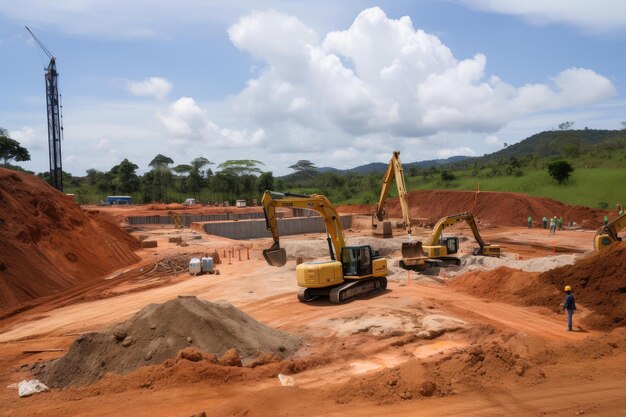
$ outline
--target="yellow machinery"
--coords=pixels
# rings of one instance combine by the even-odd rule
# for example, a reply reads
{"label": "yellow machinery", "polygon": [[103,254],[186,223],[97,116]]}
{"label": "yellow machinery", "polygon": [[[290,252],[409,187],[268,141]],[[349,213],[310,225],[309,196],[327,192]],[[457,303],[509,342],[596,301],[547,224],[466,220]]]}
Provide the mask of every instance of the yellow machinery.
{"label": "yellow machinery", "polygon": [[594,249],[600,251],[613,243],[614,243],[623,239],[617,235],[620,231],[626,227],[626,214],[623,214],[611,221],[605,226],[599,229],[594,238]]}
{"label": "yellow machinery", "polygon": [[172,211],[169,211],[168,213],[171,219],[174,224],[175,229],[183,229],[183,225],[181,217],[179,214]]}
{"label": "yellow machinery", "polygon": [[301,289],[298,294],[298,299],[302,302],[308,302],[320,297],[328,297],[332,303],[344,303],[368,294],[385,290],[387,285],[387,261],[368,245],[346,247],[340,218],[330,200],[321,195],[302,195],[265,191],[262,201],[267,227],[271,231],[274,242],[270,248],[263,251],[263,256],[270,266],[283,266],[287,262],[285,248],[280,248],[276,207],[309,209],[318,212],[322,217],[325,223],[331,260],[319,262],[305,262],[296,267],[297,282]]}
{"label": "yellow machinery", "polygon": [[372,231],[373,235],[385,238],[389,238],[393,236],[391,223],[386,217],[385,205],[390,190],[391,182],[395,176],[396,183],[398,191],[398,196],[403,216],[403,222],[402,227],[407,229],[410,241],[411,229],[411,221],[410,221],[406,187],[404,177],[402,165],[400,159],[400,151],[394,151],[383,178],[381,191],[378,203],[375,210],[372,215]]}
{"label": "yellow machinery", "polygon": [[411,270],[423,270],[435,266],[460,265],[460,259],[451,255],[457,253],[459,249],[459,238],[456,236],[442,236],[444,229],[459,222],[465,221],[470,227],[479,247],[474,250],[473,254],[483,256],[500,257],[500,246],[488,244],[482,240],[473,215],[468,212],[458,214],[444,217],[437,222],[426,245],[420,243],[419,246],[414,246],[407,251],[403,245],[403,258],[400,262],[400,267]]}

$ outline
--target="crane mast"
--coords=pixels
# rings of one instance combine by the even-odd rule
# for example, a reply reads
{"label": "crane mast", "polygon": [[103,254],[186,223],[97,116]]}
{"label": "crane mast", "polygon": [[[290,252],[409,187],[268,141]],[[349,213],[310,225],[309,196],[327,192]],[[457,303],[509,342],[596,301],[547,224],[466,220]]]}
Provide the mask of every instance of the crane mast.
{"label": "crane mast", "polygon": [[50,180],[53,187],[62,192],[63,190],[62,166],[61,145],[62,134],[63,128],[61,122],[61,117],[59,96],[58,89],[58,74],[56,66],[56,59],[47,49],[28,27],[25,27],[50,60],[45,73],[46,96],[47,108],[48,138],[50,170]]}

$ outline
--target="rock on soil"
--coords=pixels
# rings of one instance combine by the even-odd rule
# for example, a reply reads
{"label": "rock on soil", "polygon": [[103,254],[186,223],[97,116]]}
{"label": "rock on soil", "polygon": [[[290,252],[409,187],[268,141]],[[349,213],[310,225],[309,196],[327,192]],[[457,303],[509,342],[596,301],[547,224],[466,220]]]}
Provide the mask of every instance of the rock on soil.
{"label": "rock on soil", "polygon": [[86,212],[70,197],[58,191],[36,176],[0,168],[0,269],[1,273],[0,288],[0,312],[10,310],[25,302],[44,296],[55,294],[82,283],[102,276],[114,270],[135,263],[140,259],[132,252],[140,247],[139,242],[115,224],[96,211]]}
{"label": "rock on soil", "polygon": [[157,364],[176,357],[182,349],[193,348],[222,358],[219,362],[231,366],[240,366],[254,361],[258,356],[271,354],[279,358],[285,358],[294,354],[300,345],[300,339],[285,332],[271,328],[255,320],[230,304],[213,303],[192,297],[180,297],[162,304],[150,304],[126,321],[115,325],[103,332],[86,333],[78,337],[64,356],[48,363],[34,365],[33,372],[50,387],[60,387],[89,384],[101,379],[107,372],[125,374],[143,366]]}

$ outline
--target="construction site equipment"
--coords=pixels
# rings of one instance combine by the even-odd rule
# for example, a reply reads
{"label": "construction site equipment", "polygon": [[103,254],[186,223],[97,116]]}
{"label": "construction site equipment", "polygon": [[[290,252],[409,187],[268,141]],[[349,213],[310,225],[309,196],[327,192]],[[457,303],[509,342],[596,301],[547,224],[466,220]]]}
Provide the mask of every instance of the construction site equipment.
{"label": "construction site equipment", "polygon": [[168,214],[174,225],[175,229],[183,229],[183,225],[181,217],[179,214],[172,211],[169,211]]}
{"label": "construction site equipment", "polygon": [[492,245],[484,242],[481,237],[473,215],[468,212],[458,214],[444,217],[439,220],[435,226],[431,235],[424,246],[421,241],[411,246],[403,246],[402,251],[403,258],[399,264],[402,269],[421,271],[436,266],[460,265],[460,259],[451,255],[457,253],[459,249],[459,238],[456,236],[442,236],[444,229],[457,223],[462,221],[466,222],[469,226],[479,247],[474,250],[472,254],[477,255],[495,257],[500,257],[500,247],[496,245]]}
{"label": "construction site equipment", "polygon": [[198,258],[192,258],[189,263],[189,273],[194,276],[200,274],[202,271],[202,267],[201,260]]}
{"label": "construction site equipment", "polygon": [[45,74],[47,109],[50,171],[51,185],[58,190],[63,192],[61,144],[63,130],[61,110],[58,89],[58,74],[56,66],[56,59],[28,27],[25,27],[33,38],[50,60]]}
{"label": "construction site equipment", "polygon": [[378,203],[375,210],[372,215],[372,234],[376,236],[381,236],[384,238],[389,238],[393,236],[391,221],[387,217],[385,207],[393,178],[395,177],[399,200],[403,216],[403,222],[401,226],[407,230],[410,240],[411,230],[411,221],[410,221],[406,187],[405,182],[402,165],[400,159],[400,151],[394,151],[390,160],[386,171],[383,177],[381,191]]}
{"label": "construction site equipment", "polygon": [[287,259],[285,249],[280,247],[276,207],[301,208],[316,211],[322,216],[325,224],[330,257],[329,261],[300,263],[296,268],[297,283],[301,288],[297,298],[302,302],[308,302],[320,297],[328,297],[332,303],[344,303],[366,295],[385,290],[387,285],[387,261],[368,245],[354,246],[346,246],[341,220],[332,203],[324,195],[303,195],[265,191],[262,198],[262,204],[266,220],[266,227],[271,231],[274,242],[270,248],[263,251],[263,256],[270,266],[285,266]]}
{"label": "construction site equipment", "polygon": [[597,232],[595,236],[593,241],[595,250],[600,251],[612,244],[618,241],[621,241],[622,239],[618,234],[622,229],[626,228],[626,213],[619,216],[610,222],[606,225],[602,226]]}
{"label": "construction site equipment", "polygon": [[196,199],[194,198],[187,198],[182,204],[186,206],[192,206],[197,204]]}
{"label": "construction site equipment", "polygon": [[567,285],[569,286],[565,286],[564,291],[571,291],[571,286]]}

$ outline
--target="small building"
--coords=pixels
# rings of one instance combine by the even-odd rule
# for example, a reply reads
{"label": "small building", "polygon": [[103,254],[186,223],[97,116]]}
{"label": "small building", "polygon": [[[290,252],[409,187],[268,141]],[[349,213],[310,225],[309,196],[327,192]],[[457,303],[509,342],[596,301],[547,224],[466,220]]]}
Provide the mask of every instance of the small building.
{"label": "small building", "polygon": [[246,200],[240,199],[242,200],[236,200],[236,207],[246,207]]}
{"label": "small building", "polygon": [[107,196],[107,201],[106,199],[107,204],[112,205],[132,204],[132,201],[131,196]]}

